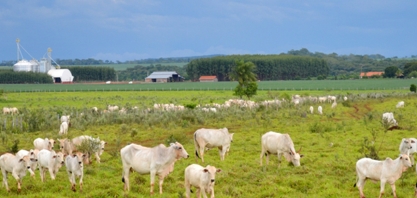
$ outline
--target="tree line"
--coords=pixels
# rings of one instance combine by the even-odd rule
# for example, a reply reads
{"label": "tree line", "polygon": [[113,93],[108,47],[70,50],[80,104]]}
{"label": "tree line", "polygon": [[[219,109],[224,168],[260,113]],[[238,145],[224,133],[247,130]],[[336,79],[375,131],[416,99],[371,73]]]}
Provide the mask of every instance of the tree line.
{"label": "tree line", "polygon": [[205,58],[194,60],[185,66],[189,78],[193,81],[197,81],[201,75],[216,75],[219,81],[229,81],[230,77],[229,75],[235,65],[236,60],[241,60],[245,62],[250,61],[256,66],[254,72],[259,80],[286,80],[307,79],[313,77],[322,76],[326,77],[329,72],[329,68],[326,62],[322,59],[314,57],[287,55],[233,55],[229,56],[222,56],[210,58]]}
{"label": "tree line", "polygon": [[129,81],[133,80],[138,81],[143,80],[153,72],[156,71],[175,71],[180,75],[186,79],[188,78],[186,71],[185,73],[185,68],[176,66],[175,66],[156,64],[157,65],[146,66],[138,65],[132,68],[128,68],[125,70],[119,71],[117,72],[119,81]]}
{"label": "tree line", "polygon": [[38,84],[36,83],[42,84],[53,83],[52,77],[48,75],[45,73],[23,72],[15,72],[11,69],[6,69],[8,70],[0,70],[0,84]]}
{"label": "tree line", "polygon": [[74,77],[74,81],[111,81],[116,80],[116,73],[113,67],[108,67],[84,66],[73,66],[71,67],[61,67],[64,69],[69,69]]}

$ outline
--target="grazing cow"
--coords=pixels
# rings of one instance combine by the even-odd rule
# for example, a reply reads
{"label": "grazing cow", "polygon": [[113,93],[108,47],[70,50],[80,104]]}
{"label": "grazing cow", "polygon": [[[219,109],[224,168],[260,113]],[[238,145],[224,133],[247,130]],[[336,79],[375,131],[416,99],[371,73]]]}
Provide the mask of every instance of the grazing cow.
{"label": "grazing cow", "polygon": [[60,126],[59,135],[67,135],[68,131],[68,123],[66,122],[62,122]]}
{"label": "grazing cow", "polygon": [[387,113],[383,113],[382,120],[382,122],[390,126],[398,126],[398,124],[396,120],[395,121],[394,116],[392,112],[385,112]]}
{"label": "grazing cow", "polygon": [[264,134],[261,139],[262,149],[260,156],[260,164],[262,167],[262,163],[264,155],[266,155],[266,163],[268,166],[269,160],[269,154],[277,154],[279,163],[278,164],[278,168],[280,165],[281,160],[281,156],[283,153],[287,161],[291,162],[295,166],[300,166],[300,158],[304,156],[295,151],[294,145],[292,140],[288,134],[283,134],[271,131]]}
{"label": "grazing cow", "polygon": [[33,177],[35,176],[34,171],[36,170],[37,166],[37,153],[40,151],[36,149],[31,149],[30,151],[24,150],[22,149],[17,152],[15,156],[19,158],[20,159],[24,157],[25,156],[29,156],[30,160],[30,169],[29,171]]}
{"label": "grazing cow", "polygon": [[197,197],[201,197],[201,192],[203,192],[203,198],[208,198],[207,197],[206,193],[210,194],[210,198],[215,198],[214,193],[215,177],[217,172],[221,172],[221,169],[216,169],[216,167],[208,165],[205,167],[203,167],[197,164],[190,164],[185,170],[185,174],[184,179],[185,177],[186,198],[190,198],[191,189],[191,185],[197,188]]}
{"label": "grazing cow", "polygon": [[26,171],[30,171],[32,176],[35,173],[31,172],[30,164],[31,160],[30,157],[26,155],[21,158],[15,156],[15,155],[8,153],[6,153],[0,156],[0,167],[3,177],[3,184],[6,188],[9,193],[10,191],[8,184],[7,177],[7,173],[12,173],[12,175],[17,181],[18,188],[18,192],[22,191],[21,190],[21,186],[23,177],[26,175]]}
{"label": "grazing cow", "polygon": [[203,128],[196,131],[195,130],[194,137],[195,151],[196,157],[200,157],[198,151],[200,152],[202,162],[204,162],[204,154],[205,148],[213,148],[217,147],[219,149],[220,159],[221,160],[223,161],[225,157],[226,152],[229,152],[234,133],[229,133],[227,128],[219,129],[207,129]]}
{"label": "grazing cow", "polygon": [[363,158],[357,161],[356,166],[357,182],[353,185],[358,187],[361,198],[365,198],[363,191],[364,186],[366,179],[370,179],[374,181],[381,181],[380,192],[380,198],[384,193],[385,183],[388,182],[391,186],[393,193],[394,197],[398,197],[396,195],[395,181],[399,179],[404,171],[409,167],[411,167],[411,163],[408,154],[401,154],[397,159],[393,160],[391,158],[387,158],[383,161],[375,160],[368,158]]}
{"label": "grazing cow", "polygon": [[[107,143],[107,142],[104,141],[99,139],[100,138],[94,138],[90,136],[82,135],[84,136],[79,136],[75,138],[72,139],[72,143],[75,149],[75,147],[77,147],[81,146],[83,143],[83,142],[88,145],[88,147],[92,149],[92,151],[95,155],[97,162],[100,163],[100,157],[102,154]],[[89,164],[90,159],[91,155],[87,153],[87,157],[85,159],[87,164]]]}
{"label": "grazing cow", "polygon": [[318,106],[318,112],[321,116],[323,114],[322,110],[322,106]]}
{"label": "grazing cow", "polygon": [[87,157],[86,156],[86,155],[80,152],[77,152],[77,153],[70,155],[66,156],[65,160],[65,164],[68,176],[71,183],[71,188],[75,193],[76,189],[75,187],[76,183],[76,178],[79,177],[80,177],[79,183],[80,187],[80,191],[82,191],[83,169],[83,158]]}
{"label": "grazing cow", "polygon": [[310,106],[310,113],[313,114],[314,112],[314,107],[312,106]]}
{"label": "grazing cow", "polygon": [[408,154],[410,158],[413,167],[414,163],[414,158],[413,154],[416,153],[417,153],[417,139],[415,138],[403,138],[400,144],[399,149],[401,154]]}
{"label": "grazing cow", "polygon": [[92,107],[92,112],[94,113],[98,113],[98,108],[96,107]]}
{"label": "grazing cow", "polygon": [[131,82],[130,80],[128,84],[133,84],[132,80]]}
{"label": "grazing cow", "polygon": [[108,111],[112,112],[113,111],[118,111],[119,109],[119,107],[118,106],[114,106],[108,105]]}
{"label": "grazing cow", "polygon": [[334,101],[331,106],[332,109],[336,107],[337,105],[336,101],[335,103]]}
{"label": "grazing cow", "polygon": [[396,108],[403,108],[405,103],[403,102],[405,101],[401,101],[397,103]]}
{"label": "grazing cow", "polygon": [[176,142],[177,143],[171,143],[169,147],[167,147],[162,144],[152,148],[144,147],[140,145],[134,144],[129,144],[120,150],[121,155],[123,167],[122,178],[122,182],[124,182],[124,190],[130,191],[129,180],[129,175],[131,169],[141,174],[150,174],[151,185],[150,192],[153,195],[153,189],[155,181],[155,176],[158,175],[159,179],[159,186],[160,194],[162,194],[162,186],[165,175],[166,177],[173,169],[173,165],[175,161],[184,158],[188,158],[189,156],[185,149],[180,143]]}
{"label": "grazing cow", "polygon": [[12,111],[9,110],[11,109],[7,107],[3,107],[3,114],[8,114]]}
{"label": "grazing cow", "polygon": [[41,178],[41,181],[44,182],[46,169],[47,171],[47,168],[49,172],[52,180],[56,180],[55,179],[57,173],[64,163],[64,156],[62,152],[55,153],[57,152],[53,151],[50,151],[45,149],[41,149],[43,150],[40,150],[37,156],[38,160],[38,164]]}
{"label": "grazing cow", "polygon": [[319,103],[322,103],[326,102],[326,101],[328,98],[324,96],[325,97],[318,97],[318,99]]}
{"label": "grazing cow", "polygon": [[52,150],[54,146],[55,141],[52,139],[45,138],[45,139],[38,138],[34,140],[34,148],[38,150],[46,149],[48,150]]}
{"label": "grazing cow", "polygon": [[70,115],[63,115],[63,117],[62,115],[60,119],[62,124],[63,121],[64,122],[65,122],[69,123],[70,121]]}
{"label": "grazing cow", "polygon": [[348,98],[345,96],[343,98],[344,101],[347,101]]}
{"label": "grazing cow", "polygon": [[60,143],[60,147],[61,151],[64,155],[71,155],[74,150],[76,150],[76,149],[72,141],[66,138],[62,139],[58,139],[59,143]]}

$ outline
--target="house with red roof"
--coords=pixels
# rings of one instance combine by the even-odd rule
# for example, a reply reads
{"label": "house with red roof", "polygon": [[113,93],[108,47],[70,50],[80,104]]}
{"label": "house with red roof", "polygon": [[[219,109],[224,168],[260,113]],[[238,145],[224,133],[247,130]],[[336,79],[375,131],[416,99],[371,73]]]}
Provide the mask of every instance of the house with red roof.
{"label": "house with red roof", "polygon": [[363,76],[368,77],[377,76],[381,76],[385,73],[383,72],[369,71],[371,72],[361,72],[360,74],[360,78],[365,77]]}
{"label": "house with red roof", "polygon": [[218,80],[216,76],[200,76],[199,81],[202,82],[218,82]]}

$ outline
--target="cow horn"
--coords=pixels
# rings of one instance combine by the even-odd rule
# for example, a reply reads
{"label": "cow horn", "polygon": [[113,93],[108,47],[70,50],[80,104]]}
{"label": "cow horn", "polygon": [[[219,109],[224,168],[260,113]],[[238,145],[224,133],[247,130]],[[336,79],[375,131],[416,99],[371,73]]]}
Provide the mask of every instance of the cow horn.
{"label": "cow horn", "polygon": [[300,153],[302,149],[302,147],[300,147],[300,149],[296,152],[299,153]]}

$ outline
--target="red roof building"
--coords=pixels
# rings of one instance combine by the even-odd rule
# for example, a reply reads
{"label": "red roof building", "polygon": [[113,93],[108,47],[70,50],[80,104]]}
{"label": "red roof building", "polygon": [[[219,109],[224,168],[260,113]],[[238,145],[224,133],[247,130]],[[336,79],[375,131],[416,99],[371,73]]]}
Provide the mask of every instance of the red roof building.
{"label": "red roof building", "polygon": [[361,78],[365,76],[367,77],[376,76],[380,76],[384,74],[384,72],[361,72],[360,75]]}
{"label": "red roof building", "polygon": [[200,82],[218,82],[218,80],[216,76],[201,76],[199,79]]}

